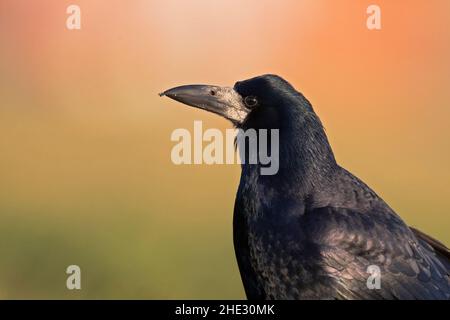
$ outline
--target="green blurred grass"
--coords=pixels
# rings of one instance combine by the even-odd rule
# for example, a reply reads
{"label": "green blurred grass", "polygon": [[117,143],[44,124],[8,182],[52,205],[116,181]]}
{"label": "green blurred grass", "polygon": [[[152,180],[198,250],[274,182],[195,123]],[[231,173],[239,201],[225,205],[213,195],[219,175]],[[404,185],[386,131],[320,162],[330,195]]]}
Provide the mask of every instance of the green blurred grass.
{"label": "green blurred grass", "polygon": [[[150,120],[146,123],[134,118],[107,118],[90,125],[86,120],[64,115],[57,118],[12,112],[4,114],[0,119],[4,135],[0,142],[3,153],[0,159],[0,218],[0,298],[70,299],[74,298],[101,299],[123,298],[128,299],[232,299],[244,297],[232,246],[232,211],[239,175],[239,166],[174,166],[170,160],[170,138],[171,126],[163,128]],[[70,291],[66,289],[66,267],[72,264],[80,265],[82,273],[82,291]]]}
{"label": "green blurred grass", "polygon": [[[141,299],[222,298],[242,298],[243,294],[237,272],[231,240],[231,228],[230,219],[222,219],[211,215],[231,215],[227,212],[208,212],[208,208],[199,206],[198,212],[174,212],[169,208],[149,206],[145,208],[137,208],[113,197],[110,201],[102,203],[98,201],[80,211],[68,208],[29,208],[26,212],[18,208],[8,208],[2,205],[2,222],[0,226],[1,259],[0,268],[1,298],[34,298],[47,299],[86,298],[90,299],[129,298]],[[82,272],[82,291],[70,291],[65,288],[66,275],[65,268],[72,264],[80,265]],[[187,215],[177,221],[180,214]],[[203,219],[199,214],[206,215]]]}

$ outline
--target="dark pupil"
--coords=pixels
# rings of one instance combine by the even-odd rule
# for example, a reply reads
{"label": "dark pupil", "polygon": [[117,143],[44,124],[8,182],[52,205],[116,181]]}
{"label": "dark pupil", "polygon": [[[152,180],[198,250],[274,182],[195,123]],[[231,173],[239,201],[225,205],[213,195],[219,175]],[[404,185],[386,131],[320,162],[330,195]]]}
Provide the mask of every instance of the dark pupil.
{"label": "dark pupil", "polygon": [[244,101],[246,105],[246,106],[251,107],[253,107],[257,105],[257,99],[253,96],[247,96]]}

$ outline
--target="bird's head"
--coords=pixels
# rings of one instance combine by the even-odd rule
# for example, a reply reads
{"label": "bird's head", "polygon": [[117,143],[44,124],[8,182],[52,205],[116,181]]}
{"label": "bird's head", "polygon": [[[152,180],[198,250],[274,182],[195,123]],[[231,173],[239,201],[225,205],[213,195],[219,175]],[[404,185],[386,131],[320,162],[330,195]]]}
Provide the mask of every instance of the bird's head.
{"label": "bird's head", "polygon": [[161,93],[161,96],[166,96],[187,105],[202,109],[219,115],[231,121],[236,127],[243,128],[253,128],[257,129],[262,128],[278,128],[282,122],[282,117],[288,113],[297,113],[300,115],[313,112],[309,104],[303,96],[299,93],[286,81],[280,77],[275,75],[265,75],[238,82],[232,87],[223,87],[211,85],[188,85],[176,87]]}
{"label": "bird's head", "polygon": [[293,172],[297,172],[304,178],[308,172],[316,171],[316,174],[310,174],[312,181],[319,175],[323,175],[335,166],[335,159],[321,122],[307,99],[291,85],[287,81],[276,75],[265,75],[238,82],[232,87],[225,87],[206,85],[189,85],[172,88],[160,94],[166,96],[182,103],[217,114],[231,121],[235,126],[244,130],[251,129],[278,129],[280,145],[279,155],[280,161],[280,171],[278,176],[287,175],[292,176]]}

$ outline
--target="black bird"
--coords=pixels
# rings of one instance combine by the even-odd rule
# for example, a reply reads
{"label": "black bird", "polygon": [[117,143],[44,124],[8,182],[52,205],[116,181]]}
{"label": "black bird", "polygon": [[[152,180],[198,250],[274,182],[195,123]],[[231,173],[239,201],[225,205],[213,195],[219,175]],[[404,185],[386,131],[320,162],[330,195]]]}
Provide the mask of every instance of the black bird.
{"label": "black bird", "polygon": [[[233,226],[235,251],[246,295],[250,299],[450,299],[450,251],[446,246],[427,235],[406,225],[398,215],[365,183],[337,164],[321,122],[307,99],[285,80],[275,75],[265,75],[236,83],[234,88],[203,85],[190,85],[173,88],[161,94],[186,104],[218,114],[228,119],[237,127],[243,129],[279,129],[279,172],[274,175],[260,175],[260,164],[242,163],[242,173],[235,203]],[[379,275],[379,287],[369,285]],[[379,274],[371,274],[373,266],[379,269]]]}

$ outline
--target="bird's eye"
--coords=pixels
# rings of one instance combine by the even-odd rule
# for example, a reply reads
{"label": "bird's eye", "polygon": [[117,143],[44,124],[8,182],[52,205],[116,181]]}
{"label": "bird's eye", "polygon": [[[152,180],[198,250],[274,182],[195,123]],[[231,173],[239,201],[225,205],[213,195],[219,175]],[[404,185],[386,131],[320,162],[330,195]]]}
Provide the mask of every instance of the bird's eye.
{"label": "bird's eye", "polygon": [[258,101],[255,96],[248,96],[246,97],[245,97],[244,101],[245,105],[249,108],[254,108],[258,103]]}

